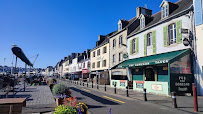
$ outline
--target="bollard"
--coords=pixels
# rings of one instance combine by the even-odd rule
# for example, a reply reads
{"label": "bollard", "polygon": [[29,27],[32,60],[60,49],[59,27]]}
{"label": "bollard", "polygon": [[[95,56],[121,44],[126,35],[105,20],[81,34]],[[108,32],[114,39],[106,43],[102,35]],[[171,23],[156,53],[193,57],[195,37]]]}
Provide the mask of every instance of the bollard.
{"label": "bollard", "polygon": [[93,80],[92,82],[92,89],[93,87]]}
{"label": "bollard", "polygon": [[88,86],[88,80],[87,82],[87,88]]}
{"label": "bollard", "polygon": [[116,95],[116,84],[114,84],[114,92]]}
{"label": "bollard", "polygon": [[104,89],[106,92],[106,83]]}
{"label": "bollard", "polygon": [[143,88],[144,101],[147,101],[146,88]]}
{"label": "bollard", "polygon": [[84,83],[83,81],[83,85],[84,87]]}
{"label": "bollard", "polygon": [[126,96],[129,97],[128,90],[128,86],[126,86]]}
{"label": "bollard", "polygon": [[177,108],[176,95],[176,93],[174,92],[170,93],[172,94],[172,102],[173,108]]}
{"label": "bollard", "polygon": [[193,94],[194,108],[194,112],[198,112],[198,107],[197,94],[197,89],[195,83],[192,84],[193,88]]}
{"label": "bollard", "polygon": [[99,86],[97,82],[97,89],[99,89]]}

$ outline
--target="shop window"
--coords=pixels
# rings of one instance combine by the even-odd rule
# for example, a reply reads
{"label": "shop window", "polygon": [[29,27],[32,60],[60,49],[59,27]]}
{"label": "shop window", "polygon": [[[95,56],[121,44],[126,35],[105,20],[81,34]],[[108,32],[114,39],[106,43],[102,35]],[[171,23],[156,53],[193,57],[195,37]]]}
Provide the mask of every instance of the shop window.
{"label": "shop window", "polygon": [[97,64],[97,68],[100,68],[100,61],[98,61]]}
{"label": "shop window", "polygon": [[168,32],[169,40],[168,38],[169,42],[169,45],[172,44],[176,43],[176,24],[175,23],[168,26]]}
{"label": "shop window", "polygon": [[147,46],[151,46],[152,38],[152,32],[151,32],[147,34]]}
{"label": "shop window", "polygon": [[189,54],[187,55],[186,55],[183,57],[170,64],[170,73],[181,74],[191,74],[191,67],[190,54]]}

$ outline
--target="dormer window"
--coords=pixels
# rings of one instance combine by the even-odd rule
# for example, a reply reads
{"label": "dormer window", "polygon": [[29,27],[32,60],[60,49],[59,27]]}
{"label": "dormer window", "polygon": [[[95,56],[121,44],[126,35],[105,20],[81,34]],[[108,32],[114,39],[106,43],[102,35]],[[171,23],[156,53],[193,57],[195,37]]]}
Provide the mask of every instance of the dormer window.
{"label": "dormer window", "polygon": [[140,20],[140,29],[143,29],[145,26],[145,19],[144,15],[141,15]]}
{"label": "dormer window", "polygon": [[161,15],[162,13],[161,17],[164,18],[168,17],[169,13],[169,7],[168,2],[164,0],[161,5],[160,8],[161,6]]}
{"label": "dormer window", "polygon": [[118,31],[122,30],[122,24],[121,20],[119,20],[118,25]]}

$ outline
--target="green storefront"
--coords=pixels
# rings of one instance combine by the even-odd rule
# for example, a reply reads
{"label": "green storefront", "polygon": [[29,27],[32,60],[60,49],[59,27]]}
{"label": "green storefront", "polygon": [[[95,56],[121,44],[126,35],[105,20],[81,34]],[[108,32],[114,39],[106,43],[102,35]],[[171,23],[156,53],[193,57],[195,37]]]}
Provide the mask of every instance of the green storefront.
{"label": "green storefront", "polygon": [[192,84],[194,79],[193,78],[192,67],[191,50],[189,49],[184,49],[186,50],[182,50],[166,53],[155,55],[144,57],[133,59],[127,60],[118,65],[117,67],[120,68],[128,67],[130,73],[131,79],[133,82],[133,89],[135,90],[142,91],[144,87],[145,88],[147,89],[147,92],[161,94],[166,95],[170,95],[170,93],[174,91],[178,94],[181,95],[179,94],[191,93],[192,91]]}

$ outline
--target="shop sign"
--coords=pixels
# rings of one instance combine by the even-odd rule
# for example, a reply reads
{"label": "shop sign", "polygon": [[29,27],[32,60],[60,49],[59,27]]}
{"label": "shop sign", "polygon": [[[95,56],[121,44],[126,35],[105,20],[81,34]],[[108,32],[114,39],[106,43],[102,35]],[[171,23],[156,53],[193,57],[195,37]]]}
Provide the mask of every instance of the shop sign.
{"label": "shop sign", "polygon": [[126,87],[125,86],[125,82],[120,82],[120,86]]}
{"label": "shop sign", "polygon": [[128,54],[126,53],[124,53],[123,56],[124,59],[128,58]]}
{"label": "shop sign", "polygon": [[191,93],[192,91],[192,84],[194,79],[193,78],[192,74],[171,74],[171,91],[175,91],[177,93]]}
{"label": "shop sign", "polygon": [[158,61],[155,61],[155,65],[156,64],[168,63],[168,60],[162,60]]}
{"label": "shop sign", "polygon": [[122,75],[124,74],[120,71],[116,71],[112,72],[112,75]]}
{"label": "shop sign", "polygon": [[89,70],[87,69],[82,69],[82,73],[89,73]]}
{"label": "shop sign", "polygon": [[144,88],[144,81],[135,81],[136,83],[136,88]]}
{"label": "shop sign", "polygon": [[152,91],[153,90],[160,91],[164,91],[163,90],[162,88],[163,88],[162,85],[163,84],[151,84]]}

